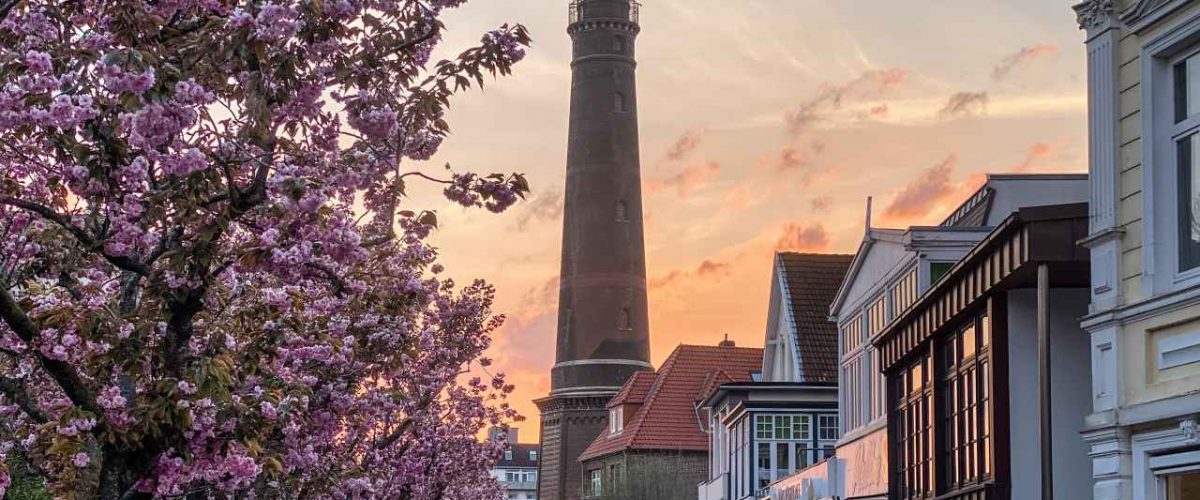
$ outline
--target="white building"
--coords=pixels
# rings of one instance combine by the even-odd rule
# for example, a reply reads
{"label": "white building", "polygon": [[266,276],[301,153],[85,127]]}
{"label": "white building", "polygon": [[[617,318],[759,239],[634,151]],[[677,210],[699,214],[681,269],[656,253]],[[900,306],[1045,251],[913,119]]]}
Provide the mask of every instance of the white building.
{"label": "white building", "polygon": [[1092,277],[1090,313],[1082,321],[1090,336],[1093,371],[1089,394],[1093,413],[1087,417],[1085,431],[1091,452],[1095,500],[1192,500],[1200,497],[1200,337],[1200,2],[1193,0],[1088,0],[1076,6],[1081,28],[1087,31],[1091,189],[1090,234],[1084,242],[1091,249]]}
{"label": "white building", "polygon": [[[502,458],[491,470],[491,474],[505,489],[505,498],[509,500],[537,500],[537,484],[538,456],[539,444],[519,444],[518,437],[518,428],[509,428],[506,439],[509,444]],[[501,431],[493,428],[489,433],[494,440]]]}

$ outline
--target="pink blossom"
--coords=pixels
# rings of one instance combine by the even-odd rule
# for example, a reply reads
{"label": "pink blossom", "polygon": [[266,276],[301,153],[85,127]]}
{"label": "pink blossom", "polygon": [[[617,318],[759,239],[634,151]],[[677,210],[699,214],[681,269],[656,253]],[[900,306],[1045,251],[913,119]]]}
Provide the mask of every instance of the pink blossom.
{"label": "pink blossom", "polygon": [[80,468],[85,467],[90,463],[90,459],[87,453],[80,452],[76,454],[72,457],[72,462],[75,466]]}

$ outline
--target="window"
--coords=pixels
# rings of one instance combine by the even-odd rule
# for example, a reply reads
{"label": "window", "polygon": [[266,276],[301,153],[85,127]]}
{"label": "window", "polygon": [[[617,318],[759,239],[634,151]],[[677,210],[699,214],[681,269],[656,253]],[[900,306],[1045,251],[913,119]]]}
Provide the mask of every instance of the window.
{"label": "window", "polygon": [[590,486],[592,495],[599,496],[602,494],[602,469],[596,469],[589,472]]}
{"label": "window", "polygon": [[[814,463],[819,459],[819,451],[814,440],[813,415],[807,414],[759,414],[754,417],[754,434],[756,443],[753,458],[755,476],[754,488],[762,489],[772,482],[787,476]],[[836,417],[834,423],[836,436]]]}
{"label": "window", "polygon": [[917,270],[914,268],[907,273],[891,290],[893,309],[894,315],[898,315],[916,301],[918,293]]}
{"label": "window", "polygon": [[623,412],[621,406],[610,410],[609,422],[610,424],[610,434],[619,434],[623,429]]}
{"label": "window", "polygon": [[513,460],[513,455],[512,450],[506,450],[504,453],[504,460],[509,461]]}
{"label": "window", "polygon": [[1178,271],[1186,271],[1200,267],[1200,54],[1192,54],[1174,65],[1173,97],[1175,113],[1171,136],[1175,139],[1177,187],[1176,202],[1177,207]]}
{"label": "window", "polygon": [[616,220],[619,222],[629,222],[628,214],[628,210],[626,202],[622,201],[618,201],[616,207]]}
{"label": "window", "polygon": [[[942,472],[942,491],[951,491],[983,482],[991,477],[991,426],[989,420],[990,373],[987,354],[990,348],[990,330],[985,326],[988,322],[987,315],[973,320],[942,340],[939,346],[939,375],[942,406],[939,413],[939,424],[944,442],[941,464]],[[982,334],[987,329],[988,335]]]}
{"label": "window", "polygon": [[625,42],[624,38],[620,35],[615,35],[613,39],[613,51],[616,53],[621,54],[625,53]]}
{"label": "window", "polygon": [[1166,500],[1186,500],[1200,498],[1200,472],[1195,471],[1187,473],[1166,476]]}
{"label": "window", "polygon": [[936,283],[946,274],[951,270],[955,263],[953,262],[930,262],[930,284]]}
{"label": "window", "polygon": [[538,457],[538,452],[535,450],[530,450],[529,453],[529,460],[535,462],[537,461]]}
{"label": "window", "polygon": [[632,330],[631,321],[631,317],[630,312],[628,308],[624,308],[619,311],[618,324],[618,328],[621,330]]}
{"label": "window", "polygon": [[823,441],[836,441],[838,438],[838,422],[837,415],[819,415],[818,419],[819,425],[819,439]]}
{"label": "window", "polygon": [[623,93],[617,92],[614,96],[614,111],[616,112],[623,113],[627,111],[627,106],[625,97]]}
{"label": "window", "polygon": [[898,499],[923,499],[933,496],[934,490],[933,482],[934,476],[933,462],[934,436],[932,431],[933,421],[933,389],[929,379],[930,369],[930,357],[927,349],[898,374],[889,378],[895,398],[895,406],[891,423],[897,462],[893,469],[893,483]]}
{"label": "window", "polygon": [[862,327],[862,315],[856,315],[842,325],[842,336],[843,340],[842,344],[842,355],[844,356],[858,348],[863,342]]}
{"label": "window", "polygon": [[884,297],[880,297],[875,303],[870,306],[868,310],[868,318],[867,333],[863,341],[868,340],[881,331],[888,321],[886,305],[886,301]]}

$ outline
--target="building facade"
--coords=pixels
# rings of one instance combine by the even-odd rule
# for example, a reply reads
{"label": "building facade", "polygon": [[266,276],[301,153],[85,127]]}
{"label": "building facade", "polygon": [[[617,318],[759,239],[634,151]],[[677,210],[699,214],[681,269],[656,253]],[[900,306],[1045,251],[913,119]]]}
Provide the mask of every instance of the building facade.
{"label": "building facade", "polygon": [[638,4],[631,0],[572,0],[568,28],[573,44],[572,81],[568,142],[556,361],[551,373],[551,393],[537,402],[541,416],[541,454],[538,497],[548,500],[577,499],[583,489],[578,457],[607,424],[606,404],[634,372],[653,368],[650,362],[635,74],[635,40],[639,32]]}
{"label": "building facade", "polygon": [[836,463],[821,468],[822,472],[806,471],[779,487],[775,495],[798,488],[806,494],[813,487],[815,498],[882,499],[888,496],[889,473],[886,384],[877,351],[870,341],[900,314],[915,303],[1000,222],[1019,207],[1049,200],[1085,201],[1087,197],[1087,177],[1082,175],[1001,175],[988,175],[986,183],[958,207],[940,225],[897,229],[871,227],[869,208],[864,238],[829,310],[830,318],[838,327],[839,407],[842,434],[837,446]]}
{"label": "building facade", "polygon": [[746,382],[712,381],[714,388],[699,405],[701,417],[708,420],[709,451],[708,479],[698,485],[699,500],[722,500],[757,498],[765,493],[771,484],[829,458],[840,433],[837,410],[837,326],[827,320],[826,313],[851,262],[851,255],[777,253],[773,267],[761,380]]}
{"label": "building facade", "polygon": [[763,349],[741,348],[726,340],[717,346],[679,345],[656,372],[642,372],[635,374],[609,403],[609,425],[587,448],[580,457],[584,498],[623,500],[695,500],[696,485],[705,480],[709,454],[708,422],[700,410],[700,403],[721,384],[750,382],[761,375]]}
{"label": "building facade", "polygon": [[1181,0],[1088,0],[1074,7],[1086,33],[1089,103],[1089,166],[1092,188],[1089,236],[1084,240],[1092,255],[1090,312],[1082,322],[1091,339],[1092,385],[1089,391],[1092,409],[1083,431],[1091,448],[1094,499],[1178,500],[1200,497],[1200,310],[1200,149],[1200,2]]}
{"label": "building facade", "polygon": [[[520,444],[518,430],[511,427],[503,437],[508,445],[502,457],[491,470],[491,475],[504,487],[506,500],[537,500],[537,478],[539,451],[539,444]],[[494,440],[500,438],[501,430],[493,429],[489,432],[490,438]]]}

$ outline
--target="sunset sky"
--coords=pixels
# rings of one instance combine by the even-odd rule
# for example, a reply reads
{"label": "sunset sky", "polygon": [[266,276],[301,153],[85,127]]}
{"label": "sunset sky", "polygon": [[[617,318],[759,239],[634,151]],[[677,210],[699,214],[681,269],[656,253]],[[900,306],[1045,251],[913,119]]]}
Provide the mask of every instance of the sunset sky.
{"label": "sunset sky", "polygon": [[[1083,41],[1068,0],[943,0],[912,2],[873,0],[645,0],[638,43],[638,84],[653,362],[658,365],[678,343],[715,344],[726,333],[741,346],[762,346],[773,251],[853,252],[862,237],[866,197],[875,197],[875,224],[894,227],[937,222],[990,172],[1086,172],[1086,79]],[[433,237],[451,274],[461,280],[482,277],[498,286],[497,310],[510,316],[490,354],[518,387],[514,403],[530,420],[521,424],[523,442],[537,440],[537,412],[530,400],[547,394],[554,347],[570,74],[566,0],[474,0],[446,17],[450,33],[442,47],[446,57],[475,41],[481,32],[506,22],[521,22],[531,30],[535,44],[514,75],[458,97],[448,119],[455,132],[432,163],[477,172],[524,172],[534,187],[529,201],[500,216],[438,204],[443,228]]]}

